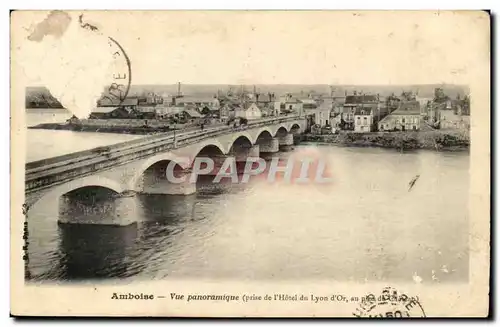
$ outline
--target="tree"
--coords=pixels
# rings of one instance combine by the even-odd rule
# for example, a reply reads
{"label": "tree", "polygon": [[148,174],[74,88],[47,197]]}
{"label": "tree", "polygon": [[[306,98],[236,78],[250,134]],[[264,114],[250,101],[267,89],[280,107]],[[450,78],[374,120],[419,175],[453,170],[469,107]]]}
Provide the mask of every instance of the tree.
{"label": "tree", "polygon": [[445,94],[443,89],[441,88],[435,88],[434,95],[434,102],[436,102],[440,103],[444,102],[448,100],[448,96]]}

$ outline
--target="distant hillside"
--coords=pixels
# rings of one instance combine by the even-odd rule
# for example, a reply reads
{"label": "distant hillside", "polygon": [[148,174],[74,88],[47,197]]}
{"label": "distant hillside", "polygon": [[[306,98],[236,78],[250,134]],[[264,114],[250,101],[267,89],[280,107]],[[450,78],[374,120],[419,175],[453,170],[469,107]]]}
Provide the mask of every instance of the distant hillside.
{"label": "distant hillside", "polygon": [[26,108],[64,108],[60,102],[54,97],[52,95],[48,89],[44,87],[28,87],[26,89],[25,104]]}

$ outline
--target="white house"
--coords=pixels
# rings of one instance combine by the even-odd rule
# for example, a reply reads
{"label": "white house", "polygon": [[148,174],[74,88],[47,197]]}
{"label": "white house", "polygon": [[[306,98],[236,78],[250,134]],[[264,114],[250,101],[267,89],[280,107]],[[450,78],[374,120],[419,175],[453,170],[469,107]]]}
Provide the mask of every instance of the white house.
{"label": "white house", "polygon": [[281,110],[287,112],[294,112],[297,114],[302,115],[303,113],[303,102],[295,98],[288,98],[286,101],[281,103]]}
{"label": "white house", "polygon": [[368,132],[372,131],[373,122],[373,118],[372,107],[356,107],[354,114],[354,131],[357,132]]}
{"label": "white house", "polygon": [[262,116],[261,110],[259,108],[254,102],[248,102],[239,107],[235,110],[235,117],[239,117],[248,119],[249,120],[256,119],[260,119]]}
{"label": "white house", "polygon": [[281,112],[281,102],[279,101],[275,101],[274,104],[274,114],[275,116],[279,116]]}
{"label": "white house", "polygon": [[321,104],[320,106],[314,109],[307,110],[307,114],[312,114],[314,118],[314,124],[318,125],[321,127],[327,126],[328,125],[332,125],[330,119],[331,109],[329,105],[327,104]]}

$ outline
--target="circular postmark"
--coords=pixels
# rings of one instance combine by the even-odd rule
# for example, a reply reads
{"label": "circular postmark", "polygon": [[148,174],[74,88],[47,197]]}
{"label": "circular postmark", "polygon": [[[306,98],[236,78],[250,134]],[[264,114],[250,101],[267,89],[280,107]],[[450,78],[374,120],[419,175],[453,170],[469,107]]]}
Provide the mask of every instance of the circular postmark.
{"label": "circular postmark", "polygon": [[355,316],[361,318],[421,318],[426,317],[424,310],[417,297],[411,297],[406,294],[398,292],[394,287],[385,287],[380,294],[367,294],[362,300],[359,306],[353,314]]}
{"label": "circular postmark", "polygon": [[[125,101],[128,95],[130,89],[132,77],[131,61],[124,49],[119,42],[108,35],[108,40],[109,50],[113,58],[110,68],[110,77],[109,86],[104,91],[99,101],[108,102],[107,105],[121,106]],[[90,31],[101,34],[98,27],[89,23],[83,21],[83,13],[79,17],[79,22],[81,27]]]}
{"label": "circular postmark", "polygon": [[111,37],[108,37],[108,41],[113,57],[113,63],[112,80],[108,89],[103,95],[103,97],[108,99],[119,106],[123,104],[129,92],[131,83],[132,76],[131,63],[129,58],[122,46],[117,41]]}

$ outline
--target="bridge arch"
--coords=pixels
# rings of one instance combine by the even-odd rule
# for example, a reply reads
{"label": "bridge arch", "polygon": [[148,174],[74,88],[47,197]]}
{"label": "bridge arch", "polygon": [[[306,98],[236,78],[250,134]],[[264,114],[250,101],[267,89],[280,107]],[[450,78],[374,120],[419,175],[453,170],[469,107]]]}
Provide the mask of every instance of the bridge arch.
{"label": "bridge arch", "polygon": [[222,143],[215,139],[210,140],[206,141],[197,144],[195,148],[190,149],[191,155],[192,160],[202,153],[208,149],[213,149],[216,153],[217,151],[221,154],[225,154],[230,151],[224,147]]}
{"label": "bridge arch", "polygon": [[259,139],[271,137],[273,137],[274,133],[273,132],[270,128],[265,127],[263,128],[262,128],[255,138],[255,143],[257,143]]}
{"label": "bridge arch", "polygon": [[125,191],[124,187],[118,182],[104,177],[98,176],[89,176],[77,179],[63,184],[55,187],[51,189],[46,193],[42,194],[42,196],[36,199],[31,203],[30,207],[34,208],[37,204],[49,199],[59,200],[60,197],[73,191],[87,187],[98,187],[110,190],[118,194]]}
{"label": "bridge arch", "polygon": [[275,136],[280,136],[287,135],[289,131],[286,127],[286,125],[280,125],[276,130],[274,137]]}
{"label": "bridge arch", "polygon": [[137,190],[137,185],[139,181],[146,171],[149,168],[162,161],[167,162],[174,162],[183,169],[189,168],[191,164],[190,157],[179,156],[171,152],[165,152],[152,157],[148,159],[139,166],[135,171],[128,183],[128,189],[133,190]]}
{"label": "bridge arch", "polygon": [[255,141],[251,134],[245,131],[244,132],[240,132],[236,133],[229,139],[227,151],[226,153],[229,153],[233,147],[233,145],[237,142],[235,141],[239,141],[243,142],[246,138],[246,140],[251,145],[255,144]]}
{"label": "bridge arch", "polygon": [[297,123],[292,123],[290,128],[289,131],[294,134],[298,134],[302,132],[302,130],[301,126]]}

